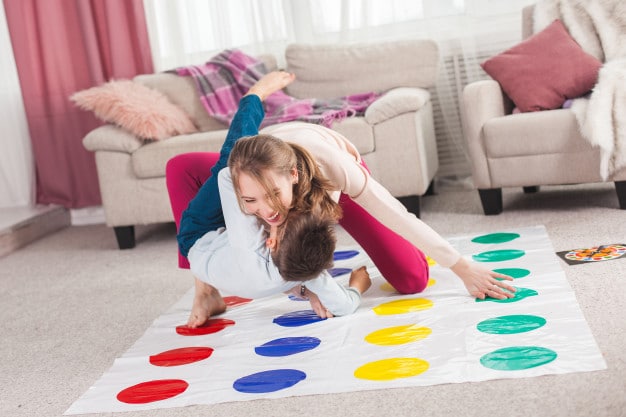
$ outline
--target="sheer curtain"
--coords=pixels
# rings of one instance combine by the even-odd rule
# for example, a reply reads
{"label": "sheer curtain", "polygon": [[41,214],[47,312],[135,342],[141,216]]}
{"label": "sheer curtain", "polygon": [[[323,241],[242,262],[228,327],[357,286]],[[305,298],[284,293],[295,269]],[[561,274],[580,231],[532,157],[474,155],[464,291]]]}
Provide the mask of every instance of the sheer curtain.
{"label": "sheer curtain", "polygon": [[290,43],[350,43],[412,38],[430,38],[438,42],[441,55],[440,75],[436,88],[432,90],[440,163],[440,176],[461,177],[468,176],[470,170],[463,138],[459,100],[463,88],[467,83],[487,77],[478,64],[488,57],[513,45],[521,40],[521,9],[537,0],[255,0],[187,0],[183,2],[174,2],[167,0],[144,0],[155,70],[165,70],[180,66],[204,62],[225,48],[238,48],[249,54],[271,53],[277,56],[280,66],[285,46]]}
{"label": "sheer curtain", "polygon": [[2,133],[0,137],[0,182],[0,208],[27,207],[34,205],[34,167],[28,127],[14,58],[5,15],[4,4],[0,1],[0,48],[3,52],[3,57],[0,61],[0,126],[2,126]]}

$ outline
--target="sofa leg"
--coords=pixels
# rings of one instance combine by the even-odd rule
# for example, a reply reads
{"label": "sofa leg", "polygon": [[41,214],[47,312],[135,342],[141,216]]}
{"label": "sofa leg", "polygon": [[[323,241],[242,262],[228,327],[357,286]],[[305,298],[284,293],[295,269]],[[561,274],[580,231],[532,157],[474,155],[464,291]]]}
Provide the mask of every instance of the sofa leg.
{"label": "sofa leg", "polygon": [[430,196],[435,195],[435,190],[434,179],[430,182],[429,186],[424,194],[426,196]]}
{"label": "sofa leg", "polygon": [[412,195],[413,196],[398,197],[398,200],[406,207],[408,211],[414,214],[419,218],[420,216],[420,196]]}
{"label": "sofa leg", "polygon": [[135,247],[135,233],[134,226],[119,226],[114,228],[116,238],[118,243],[119,249],[130,249]]}
{"label": "sofa leg", "polygon": [[485,215],[494,215],[499,214],[503,211],[502,192],[501,187],[496,189],[479,189],[479,194],[483,209]]}
{"label": "sofa leg", "polygon": [[528,194],[532,193],[536,193],[539,191],[540,187],[538,186],[524,186],[523,189],[524,193]]}
{"label": "sofa leg", "polygon": [[626,181],[616,181],[614,182],[618,199],[620,209],[626,210]]}

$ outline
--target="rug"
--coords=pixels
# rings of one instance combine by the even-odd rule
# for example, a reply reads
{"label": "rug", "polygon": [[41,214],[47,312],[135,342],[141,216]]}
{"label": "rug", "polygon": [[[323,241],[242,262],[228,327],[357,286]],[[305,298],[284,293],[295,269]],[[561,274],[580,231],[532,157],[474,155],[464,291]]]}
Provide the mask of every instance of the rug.
{"label": "rug", "polygon": [[313,313],[308,302],[282,294],[258,300],[250,300],[232,296],[225,297],[228,307],[225,313],[212,319],[208,326],[192,332],[185,327],[193,297],[191,290],[175,305],[155,321],[145,333],[91,388],[69,407],[65,414],[118,412],[307,395],[529,377],[606,369],[606,364],[590,331],[544,227],[536,226],[492,233],[449,237],[449,241],[467,258],[514,277],[515,297],[507,300],[480,300],[469,297],[463,284],[450,270],[431,262],[429,286],[421,294],[400,295],[382,278],[360,246],[339,247],[335,253],[335,264],[330,274],[345,284],[352,269],[366,264],[374,285],[363,296],[361,306],[354,315],[322,320]]}

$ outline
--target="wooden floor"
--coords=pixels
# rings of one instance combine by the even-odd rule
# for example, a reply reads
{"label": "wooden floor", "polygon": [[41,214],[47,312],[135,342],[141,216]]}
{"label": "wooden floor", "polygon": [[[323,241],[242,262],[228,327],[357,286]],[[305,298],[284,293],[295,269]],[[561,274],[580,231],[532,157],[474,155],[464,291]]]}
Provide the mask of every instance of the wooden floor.
{"label": "wooden floor", "polygon": [[0,257],[4,256],[22,247],[27,245],[40,238],[70,225],[71,221],[70,211],[63,207],[59,206],[36,206],[34,207],[4,208],[0,209]]}

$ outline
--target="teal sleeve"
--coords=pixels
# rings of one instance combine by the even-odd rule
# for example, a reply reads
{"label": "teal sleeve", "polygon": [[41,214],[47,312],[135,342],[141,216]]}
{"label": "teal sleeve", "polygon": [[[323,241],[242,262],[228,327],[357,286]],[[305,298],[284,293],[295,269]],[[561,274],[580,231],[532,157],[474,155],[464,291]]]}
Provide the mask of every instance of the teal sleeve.
{"label": "teal sleeve", "polygon": [[225,140],[220,152],[219,161],[211,168],[211,176],[201,187],[197,194],[182,214],[177,239],[180,251],[183,256],[187,256],[190,248],[198,239],[206,233],[225,226],[218,186],[218,174],[220,170],[226,167],[231,150],[238,139],[258,134],[260,125],[265,115],[262,102],[257,95],[246,95],[240,101],[238,109],[231,123]]}

